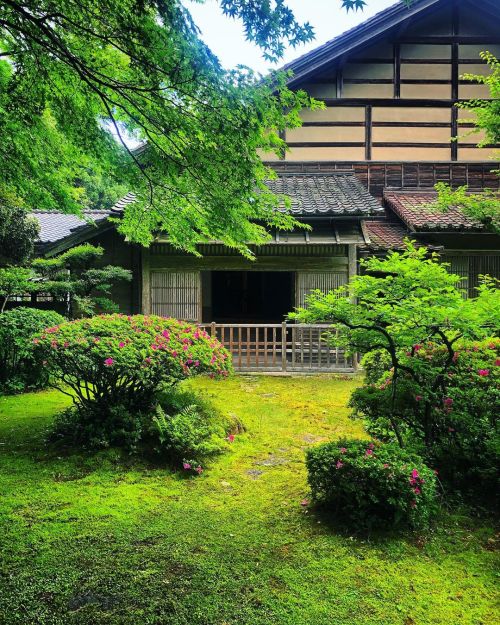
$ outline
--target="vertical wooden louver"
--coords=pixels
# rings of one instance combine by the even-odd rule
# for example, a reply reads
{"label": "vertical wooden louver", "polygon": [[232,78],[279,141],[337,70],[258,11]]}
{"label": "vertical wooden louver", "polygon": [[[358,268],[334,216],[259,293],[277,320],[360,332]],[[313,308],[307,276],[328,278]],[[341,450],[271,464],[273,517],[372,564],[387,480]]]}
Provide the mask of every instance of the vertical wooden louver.
{"label": "vertical wooden louver", "polygon": [[197,322],[201,320],[200,296],[201,292],[200,281],[200,271],[185,271],[181,272],[167,271],[153,271],[151,275],[151,303],[152,313],[156,315]]}
{"label": "vertical wooden louver", "polygon": [[324,292],[328,292],[346,284],[348,280],[347,271],[342,272],[297,272],[296,277],[296,290],[295,305],[298,307],[304,307],[306,296],[314,290],[318,289]]}

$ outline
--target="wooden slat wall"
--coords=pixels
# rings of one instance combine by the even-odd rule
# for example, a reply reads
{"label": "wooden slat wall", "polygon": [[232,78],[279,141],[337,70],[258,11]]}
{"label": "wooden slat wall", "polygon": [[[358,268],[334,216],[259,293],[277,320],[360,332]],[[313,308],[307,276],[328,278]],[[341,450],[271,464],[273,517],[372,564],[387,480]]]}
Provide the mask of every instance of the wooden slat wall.
{"label": "wooden slat wall", "polygon": [[[479,9],[474,11],[459,3],[449,3],[441,11],[410,24],[398,37],[388,33],[387,40],[344,59],[310,80],[296,85],[326,103],[324,111],[303,111],[303,127],[287,131],[285,137],[291,150],[282,157],[286,161],[414,161],[427,162],[450,161],[487,161],[498,146],[476,148],[480,135],[463,136],[471,124],[463,126],[457,121],[465,115],[454,105],[461,100],[488,97],[488,87],[460,79],[463,73],[487,73],[487,67],[478,56],[485,48],[500,58],[500,39],[497,25]],[[458,132],[459,142],[450,142]]]}
{"label": "wooden slat wall", "polygon": [[500,279],[500,254],[494,255],[472,254],[470,255],[447,255],[442,257],[444,262],[450,263],[450,271],[464,278],[460,286],[465,289],[467,297],[473,297],[477,295],[477,288],[480,283],[480,275],[488,275],[495,278]]}
{"label": "wooden slat wall", "polygon": [[152,271],[151,276],[151,300],[152,314],[191,321],[201,321],[201,308],[200,304],[201,292],[199,272],[187,271],[180,272],[170,271]]}
{"label": "wooden slat wall", "polygon": [[337,288],[347,283],[348,279],[348,274],[346,270],[345,272],[297,272],[296,277],[296,300],[295,305],[298,307],[303,307],[307,296],[314,290],[318,289],[324,292],[328,292]]}

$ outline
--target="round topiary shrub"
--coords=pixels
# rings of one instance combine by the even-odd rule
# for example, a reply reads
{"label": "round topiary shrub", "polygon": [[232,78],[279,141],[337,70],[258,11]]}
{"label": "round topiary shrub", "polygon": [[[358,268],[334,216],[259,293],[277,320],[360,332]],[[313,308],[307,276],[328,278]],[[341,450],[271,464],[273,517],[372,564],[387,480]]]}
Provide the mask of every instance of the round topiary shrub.
{"label": "round topiary shrub", "polygon": [[315,501],[328,507],[341,519],[356,527],[370,528],[376,526],[403,526],[420,527],[428,525],[437,503],[436,473],[426,466],[419,456],[407,452],[394,444],[383,444],[371,441],[342,439],[314,447],[307,451],[306,463],[312,496]]}
{"label": "round topiary shrub", "polygon": [[155,392],[163,385],[173,385],[187,377],[200,374],[227,375],[231,369],[230,355],[215,338],[211,338],[205,331],[185,322],[154,316],[111,314],[68,322],[47,329],[34,339],[37,357],[44,363],[60,390],[73,396],[77,409],[83,413],[96,415],[100,419],[106,419],[112,408],[121,407],[130,413],[148,411],[155,403]]}
{"label": "round topiary shrub", "polygon": [[21,392],[29,388],[39,389],[45,387],[48,381],[48,371],[42,364],[34,360],[34,351],[33,336],[47,327],[62,323],[64,319],[61,315],[53,311],[40,310],[26,307],[20,307],[0,313],[0,388],[6,392]]}

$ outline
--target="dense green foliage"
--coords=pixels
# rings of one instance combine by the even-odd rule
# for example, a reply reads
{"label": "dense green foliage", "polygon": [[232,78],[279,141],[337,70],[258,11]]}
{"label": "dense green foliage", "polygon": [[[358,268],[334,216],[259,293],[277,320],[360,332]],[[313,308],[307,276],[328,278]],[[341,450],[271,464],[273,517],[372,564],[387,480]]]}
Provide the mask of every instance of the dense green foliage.
{"label": "dense green foliage", "polygon": [[[438,470],[443,482],[478,495],[480,490],[487,493],[496,488],[500,463],[500,338],[492,338],[479,342],[461,342],[456,344],[453,361],[440,388],[432,393],[432,378],[419,383],[410,377],[405,377],[394,392],[392,385],[392,372],[388,360],[380,367],[378,358],[364,358],[368,383],[354,391],[350,401],[356,415],[364,418],[369,432],[381,439],[393,439],[394,435],[387,415],[392,411],[397,413],[406,445],[415,448]],[[447,357],[446,349],[427,343],[419,346],[412,357],[426,363],[424,371],[432,372],[429,366],[442,366]]]}
{"label": "dense green foliage", "polygon": [[20,391],[30,388],[42,388],[47,385],[48,379],[47,371],[44,365],[34,359],[34,353],[33,336],[48,327],[63,322],[64,318],[56,312],[21,307],[0,314],[0,389],[11,391]]}
{"label": "dense green foliage", "polygon": [[16,198],[10,197],[2,197],[0,194],[0,267],[13,264],[24,263],[32,256],[34,249],[34,244],[39,232],[39,227],[38,223],[35,219],[28,217],[27,213],[24,207],[20,206]]}
{"label": "dense green foliage", "polygon": [[118,312],[118,307],[109,297],[113,285],[120,281],[129,281],[133,278],[131,271],[115,265],[98,266],[99,260],[104,256],[104,248],[87,244],[76,246],[57,256],[49,258],[36,258],[31,265],[36,272],[37,281],[34,285],[37,289],[50,294],[57,300],[64,302],[69,317],[86,316],[101,312]]}
{"label": "dense green foliage", "polygon": [[340,519],[348,521],[351,527],[394,527],[408,525],[415,527],[428,525],[437,508],[437,495],[435,472],[425,465],[420,457],[401,449],[398,445],[344,438],[313,447],[307,451],[306,461],[308,480],[314,500],[331,508]]}
{"label": "dense green foliage", "polygon": [[16,266],[0,268],[0,285],[1,311],[3,311],[9,299],[16,295],[43,293],[45,295],[50,295],[69,318],[92,315],[98,312],[118,312],[118,306],[108,297],[114,284],[120,281],[131,281],[132,272],[119,266],[109,265],[99,268],[98,263],[104,252],[103,247],[84,244],[72,248],[61,254],[50,258],[35,258],[28,267]]}
{"label": "dense green foliage", "polygon": [[[300,309],[293,317],[302,321],[339,323],[339,332],[329,338],[339,346],[362,353],[377,351],[365,359],[370,371],[364,387],[357,391],[352,400],[356,410],[369,418],[371,432],[382,438],[395,437],[400,445],[416,449],[426,458],[443,466],[450,456],[449,474],[456,482],[478,479],[486,486],[494,475],[495,448],[498,444],[498,340],[487,338],[500,332],[500,293],[496,281],[486,278],[475,298],[464,299],[459,288],[460,277],[449,273],[436,255],[408,244],[406,251],[389,253],[385,259],[371,258],[362,262],[363,273],[352,278],[349,285],[327,294],[315,292],[309,296],[306,309]],[[487,342],[474,344],[481,339]]]}
{"label": "dense green foliage", "polygon": [[217,455],[227,448],[226,439],[230,441],[234,440],[233,430],[239,425],[227,417],[210,402],[194,393],[186,390],[175,390],[161,394],[158,406],[152,419],[153,423],[151,434],[156,442],[158,452],[165,458],[176,463],[182,463],[183,470],[189,473],[202,473],[204,461]]}
{"label": "dense green foliage", "polygon": [[436,200],[432,205],[445,212],[451,208],[458,208],[467,215],[481,222],[489,229],[500,234],[500,198],[498,190],[487,189],[479,193],[470,193],[466,185],[453,189],[447,184],[443,182],[439,182],[434,186],[439,195]]}
{"label": "dense green foliage", "polygon": [[[1,186],[23,199],[28,206],[75,211],[102,195],[108,186],[110,202],[125,188],[137,194],[137,202],[128,207],[119,229],[132,240],[147,244],[156,230],[167,231],[173,244],[193,251],[196,240],[221,240],[249,254],[247,242],[268,240],[263,224],[291,228],[293,219],[275,210],[280,198],[268,192],[263,182],[270,174],[258,155],[258,149],[278,154],[287,147],[279,133],[285,128],[300,125],[299,109],[318,106],[303,90],[293,94],[286,86],[283,73],[262,79],[243,67],[227,72],[200,39],[187,9],[177,0],[137,2],[133,0],[29,0],[22,3],[14,0],[0,6],[0,131],[12,141],[3,143]],[[272,55],[280,55],[283,39],[295,45],[312,37],[310,26],[298,24],[283,3],[261,5],[233,0],[220,2],[226,12],[244,21],[248,36]],[[131,150],[129,138],[148,144],[139,152]]]}
{"label": "dense green foliage", "polygon": [[339,530],[317,509],[300,503],[308,494],[303,450],[319,441],[342,436],[357,438],[363,436],[361,422],[349,419],[346,401],[361,379],[329,376],[234,376],[216,381],[197,376],[186,385],[206,397],[222,412],[238,415],[247,429],[237,436],[227,452],[213,460],[198,479],[181,479],[185,474],[111,450],[96,452],[54,449],[45,442],[46,429],[71,399],[54,391],[0,399],[0,490],[2,497],[0,524],[1,581],[0,586],[0,621],[4,625],[212,625],[404,625],[472,625],[496,623],[498,582],[495,526],[490,519],[462,511],[442,513],[431,532],[384,534]]}
{"label": "dense green foliage", "polygon": [[162,384],[172,385],[189,376],[202,374],[227,375],[231,368],[229,355],[216,339],[211,339],[206,332],[184,322],[152,316],[128,316],[114,314],[102,315],[61,324],[47,329],[34,339],[38,359],[45,362],[47,369],[62,392],[69,388],[78,409],[101,420],[105,420],[111,408],[123,407],[129,411],[147,412],[155,403],[155,393]]}

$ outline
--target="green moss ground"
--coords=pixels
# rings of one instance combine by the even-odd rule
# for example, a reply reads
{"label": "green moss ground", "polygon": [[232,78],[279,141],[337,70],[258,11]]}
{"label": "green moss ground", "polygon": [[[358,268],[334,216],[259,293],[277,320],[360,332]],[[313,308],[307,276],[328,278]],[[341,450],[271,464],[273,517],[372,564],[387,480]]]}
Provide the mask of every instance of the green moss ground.
{"label": "green moss ground", "polygon": [[44,446],[43,436],[55,413],[67,404],[67,398],[53,391],[0,399],[0,624],[246,625],[492,625],[497,622],[495,614],[495,560],[493,531],[484,521],[445,515],[438,529],[425,535],[362,537],[337,530],[313,511],[301,506],[301,500],[307,496],[303,452],[307,446],[339,434],[362,435],[360,423],[349,421],[346,401],[357,381],[324,377],[291,378],[239,377],[222,381],[198,380],[190,382],[244,422],[248,431],[237,437],[229,452],[215,461],[200,478],[187,479],[163,468],[142,465],[114,451],[59,455]]}

